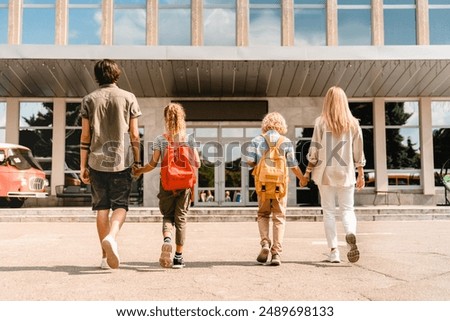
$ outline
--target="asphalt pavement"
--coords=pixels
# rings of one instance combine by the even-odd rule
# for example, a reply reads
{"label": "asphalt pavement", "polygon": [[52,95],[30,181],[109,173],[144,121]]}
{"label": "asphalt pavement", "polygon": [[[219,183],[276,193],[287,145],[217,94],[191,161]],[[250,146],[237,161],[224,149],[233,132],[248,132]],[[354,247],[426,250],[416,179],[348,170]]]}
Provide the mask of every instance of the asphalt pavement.
{"label": "asphalt pavement", "polygon": [[357,237],[361,258],[356,264],[347,262],[343,231],[340,221],[338,227],[342,263],[336,264],[325,262],[327,249],[322,222],[289,221],[286,228],[281,266],[258,265],[256,258],[259,251],[259,236],[256,222],[188,222],[187,240],[184,253],[186,268],[178,270],[161,268],[158,262],[162,239],[160,222],[126,222],[118,236],[121,267],[116,270],[99,270],[101,252],[94,222],[0,222],[0,300],[7,301],[177,301],[363,301],[450,301],[450,220],[439,220],[385,221],[359,221]]}

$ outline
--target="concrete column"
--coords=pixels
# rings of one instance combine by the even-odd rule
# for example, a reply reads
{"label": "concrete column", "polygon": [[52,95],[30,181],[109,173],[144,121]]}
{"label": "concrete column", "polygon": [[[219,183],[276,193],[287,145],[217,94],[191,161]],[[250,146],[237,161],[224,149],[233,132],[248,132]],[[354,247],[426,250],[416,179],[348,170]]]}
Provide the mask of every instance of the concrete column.
{"label": "concrete column", "polygon": [[8,21],[8,43],[11,45],[17,45],[21,43],[22,19],[22,0],[9,0]]}
{"label": "concrete column", "polygon": [[20,107],[18,98],[6,98],[6,117],[5,140],[6,143],[19,144],[19,127]]}
{"label": "concrete column", "polygon": [[326,10],[327,12],[327,29],[326,27],[327,33],[327,46],[337,46],[338,44],[338,35],[337,24],[338,26],[337,17],[337,0],[327,0]]}
{"label": "concrete column", "polygon": [[384,25],[383,4],[383,0],[372,0],[372,45],[376,46],[380,46],[384,45]]}
{"label": "concrete column", "polygon": [[416,0],[416,17],[417,39],[417,45],[430,45],[429,32],[429,11],[428,0]]}
{"label": "concrete column", "polygon": [[112,45],[113,41],[113,0],[103,0],[102,3],[102,23],[101,40],[101,44],[104,45]]}
{"label": "concrete column", "polygon": [[191,38],[192,36],[191,42],[192,46],[199,46],[203,45],[203,0],[191,0]]}
{"label": "concrete column", "polygon": [[158,45],[158,1],[156,0],[147,0],[147,7],[146,36],[146,44],[151,46],[155,46]]}
{"label": "concrete column", "polygon": [[67,45],[68,23],[68,0],[56,0],[55,19],[55,45]]}
{"label": "concrete column", "polygon": [[294,23],[294,11],[293,0],[282,0],[282,37],[281,42],[282,40],[282,46],[294,46],[294,32],[295,28]]}
{"label": "concrete column", "polygon": [[237,5],[236,30],[237,34],[236,36],[237,46],[248,46],[249,42],[249,0],[237,0]]}
{"label": "concrete column", "polygon": [[420,107],[419,110],[420,135],[421,159],[421,178],[423,190],[423,194],[428,195],[435,195],[434,168],[433,142],[432,125],[431,98],[427,97],[424,97],[419,100]]}
{"label": "concrete column", "polygon": [[376,186],[376,192],[381,191],[388,191],[387,163],[386,160],[386,139],[385,116],[385,107],[383,98],[375,98],[374,101],[373,115],[374,123],[374,143]]}
{"label": "concrete column", "polygon": [[51,181],[51,194],[56,195],[55,187],[58,185],[64,185],[65,177],[64,173],[65,157],[65,141],[66,111],[66,106],[65,99],[61,98],[55,98],[53,108],[53,131],[52,138],[53,142],[52,147],[52,163],[51,174],[52,172]]}

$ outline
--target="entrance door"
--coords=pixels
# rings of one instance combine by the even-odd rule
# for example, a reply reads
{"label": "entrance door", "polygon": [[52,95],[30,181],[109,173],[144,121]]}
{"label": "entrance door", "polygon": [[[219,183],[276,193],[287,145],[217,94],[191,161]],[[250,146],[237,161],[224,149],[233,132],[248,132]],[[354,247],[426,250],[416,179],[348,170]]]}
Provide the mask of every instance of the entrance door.
{"label": "entrance door", "polygon": [[199,146],[199,151],[201,162],[201,166],[198,173],[198,183],[195,189],[195,206],[219,206],[223,207],[246,206],[253,206],[257,204],[254,188],[253,178],[251,174],[251,170],[246,164],[242,162],[242,155],[252,138],[261,133],[259,125],[251,126],[234,126],[233,123],[225,125],[219,123],[212,126],[200,126],[196,124],[188,127],[188,133],[193,133]]}

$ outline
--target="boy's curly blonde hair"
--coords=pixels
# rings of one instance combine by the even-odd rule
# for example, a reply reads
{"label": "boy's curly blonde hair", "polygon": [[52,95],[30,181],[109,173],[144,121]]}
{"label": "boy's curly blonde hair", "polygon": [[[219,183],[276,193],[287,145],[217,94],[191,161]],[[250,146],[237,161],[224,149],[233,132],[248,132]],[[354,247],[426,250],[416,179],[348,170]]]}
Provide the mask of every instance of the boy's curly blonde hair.
{"label": "boy's curly blonde hair", "polygon": [[261,127],[263,135],[264,134],[270,130],[276,130],[279,134],[283,134],[283,135],[287,133],[287,126],[286,122],[284,118],[280,113],[276,112],[272,112],[268,114],[267,114],[262,121]]}

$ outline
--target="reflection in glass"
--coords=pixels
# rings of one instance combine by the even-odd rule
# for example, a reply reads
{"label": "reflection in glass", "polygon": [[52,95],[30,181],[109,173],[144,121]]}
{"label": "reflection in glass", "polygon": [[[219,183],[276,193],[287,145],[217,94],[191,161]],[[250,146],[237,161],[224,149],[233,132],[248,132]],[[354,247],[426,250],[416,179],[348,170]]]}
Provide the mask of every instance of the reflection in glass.
{"label": "reflection in glass", "polygon": [[449,146],[450,138],[450,101],[432,101],[431,106],[432,117],[433,149],[434,168],[436,173],[435,178],[435,186],[442,186],[442,182],[438,176],[442,167],[447,160],[450,159],[450,150]]}
{"label": "reflection in glass", "polygon": [[6,102],[0,102],[0,127],[5,127],[6,123]]}
{"label": "reflection in glass", "polygon": [[[159,14],[158,33],[158,45],[184,45],[188,46],[191,45],[191,16],[190,1],[179,1],[175,4],[169,5],[164,5],[174,1],[160,1],[158,13]],[[177,33],[173,31],[177,29]]]}
{"label": "reflection in glass", "polygon": [[0,3],[0,44],[7,44],[8,42],[8,1],[6,0],[1,0]]}
{"label": "reflection in glass", "polygon": [[133,8],[121,7],[116,7],[114,11],[114,44],[119,45],[146,45],[146,11],[145,6],[142,7]]}
{"label": "reflection in glass", "polygon": [[450,44],[450,18],[449,20],[450,14],[450,3],[447,1],[448,8],[433,9],[430,7],[429,15],[430,29],[430,45],[446,45]]}
{"label": "reflection in glass", "polygon": [[[69,44],[84,44],[93,45],[101,43],[101,25],[102,17],[101,0],[77,0],[79,1],[70,0],[68,6],[69,10],[68,17],[68,40]],[[73,4],[78,4],[75,6],[71,5]],[[94,4],[94,8],[90,4]]]}
{"label": "reflection in glass", "polygon": [[248,138],[252,138],[257,136],[261,134],[261,128],[245,128],[245,137]]}
{"label": "reflection in glass", "polygon": [[233,137],[243,137],[244,129],[242,128],[222,128],[221,134],[222,132],[222,137],[226,138]]}
{"label": "reflection in glass", "polygon": [[232,46],[236,44],[236,9],[235,2],[225,1],[209,1],[204,1],[204,10],[203,14],[204,24],[204,45],[219,45]]}
{"label": "reflection in glass", "polygon": [[367,9],[361,9],[353,10],[343,9],[339,9],[338,14],[338,41],[339,45],[371,45],[371,11],[370,7]]}
{"label": "reflection in glass", "polygon": [[218,129],[216,128],[196,128],[195,131],[195,136],[200,138],[204,137],[209,138],[207,137],[216,138],[218,137]]}
{"label": "reflection in glass", "polygon": [[251,46],[258,45],[273,45],[277,46],[281,45],[281,6],[280,1],[272,1],[250,0],[249,3],[250,7],[249,12],[249,43]]}
{"label": "reflection in glass", "polygon": [[416,9],[384,9],[384,35],[385,45],[416,45]]}
{"label": "reflection in glass", "polygon": [[294,42],[296,46],[322,46],[326,45],[326,19],[325,0],[296,0],[294,6],[295,39]]}
{"label": "reflection in glass", "polygon": [[[215,165],[217,161],[215,156],[218,153],[214,153],[214,148],[210,148],[202,144],[200,147],[200,151],[199,153],[201,165],[198,171],[198,185],[199,189],[205,187],[214,188],[215,180]],[[212,149],[212,151],[209,150]]]}
{"label": "reflection in glass", "polygon": [[225,144],[226,157],[225,160],[225,187],[228,188],[232,187],[241,188],[241,170],[240,163],[241,161],[240,144],[236,142],[236,143]]}
{"label": "reflection in glass", "polygon": [[80,156],[79,152],[80,148],[81,124],[80,107],[80,103],[66,103],[66,120],[65,143],[66,141],[65,150],[65,164],[68,170],[73,170],[80,171],[80,162],[79,164]]}
{"label": "reflection in glass", "polygon": [[55,8],[28,8],[24,7],[23,10],[22,37],[22,44],[55,44]]}

